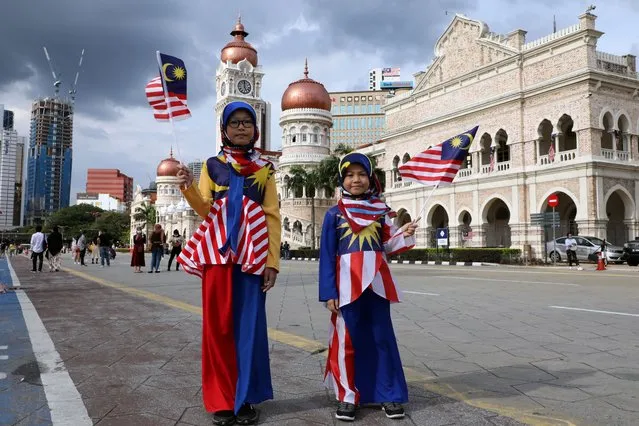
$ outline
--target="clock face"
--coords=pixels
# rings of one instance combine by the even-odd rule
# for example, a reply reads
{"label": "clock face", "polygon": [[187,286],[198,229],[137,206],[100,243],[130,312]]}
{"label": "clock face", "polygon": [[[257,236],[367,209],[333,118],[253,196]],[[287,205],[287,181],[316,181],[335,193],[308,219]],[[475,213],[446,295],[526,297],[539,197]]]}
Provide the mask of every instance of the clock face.
{"label": "clock face", "polygon": [[221,85],[220,91],[222,96],[224,96],[226,93],[226,82],[222,82]]}
{"label": "clock face", "polygon": [[239,92],[246,95],[247,94],[251,92],[252,87],[249,81],[245,80],[240,80],[237,85]]}

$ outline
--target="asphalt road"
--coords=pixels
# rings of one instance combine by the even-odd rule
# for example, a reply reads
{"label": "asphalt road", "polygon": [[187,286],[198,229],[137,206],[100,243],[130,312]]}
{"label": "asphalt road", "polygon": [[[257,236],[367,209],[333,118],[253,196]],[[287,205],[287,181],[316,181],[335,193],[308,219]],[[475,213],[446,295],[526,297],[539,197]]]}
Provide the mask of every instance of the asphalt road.
{"label": "asphalt road", "polygon": [[[634,425],[639,423],[639,270],[624,265],[611,267],[606,271],[595,271],[591,264],[583,271],[570,270],[566,267],[546,268],[501,267],[440,267],[417,265],[392,265],[393,273],[404,292],[403,303],[393,306],[394,323],[409,381],[433,392],[530,424]],[[267,302],[269,327],[279,341],[302,349],[323,348],[327,337],[328,313],[317,300],[317,262],[289,261],[283,263],[276,287],[271,291]],[[81,269],[90,275],[155,295],[165,304],[184,303],[194,307],[201,306],[199,281],[183,273],[133,274],[128,264],[128,256],[120,254],[110,269],[91,266]],[[80,270],[75,264],[69,269]]]}

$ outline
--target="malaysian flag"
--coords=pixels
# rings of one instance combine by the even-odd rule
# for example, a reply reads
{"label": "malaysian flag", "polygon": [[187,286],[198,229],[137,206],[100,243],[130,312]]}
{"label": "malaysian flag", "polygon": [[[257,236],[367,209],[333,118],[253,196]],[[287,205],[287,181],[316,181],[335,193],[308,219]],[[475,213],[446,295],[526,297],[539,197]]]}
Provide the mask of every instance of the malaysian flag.
{"label": "malaysian flag", "polygon": [[399,172],[403,179],[420,183],[431,186],[440,186],[443,184],[451,184],[464,161],[468,155],[468,151],[478,129],[478,125],[472,129],[462,134],[456,136],[440,144],[430,148],[423,152],[416,155],[409,161],[399,168]]}
{"label": "malaysian flag", "polygon": [[190,111],[187,106],[187,72],[184,63],[181,59],[167,55],[162,54],[158,52],[158,63],[160,67],[160,76],[153,79],[146,85],[146,94],[148,102],[152,107],[154,112],[154,116],[158,121],[181,120],[191,117]]}
{"label": "malaysian flag", "polygon": [[490,148],[490,159],[489,170],[490,172],[494,171],[495,165],[495,148],[494,146]]}
{"label": "malaysian flag", "polygon": [[555,157],[554,140],[552,140],[548,152],[548,158],[550,162],[554,162]]}

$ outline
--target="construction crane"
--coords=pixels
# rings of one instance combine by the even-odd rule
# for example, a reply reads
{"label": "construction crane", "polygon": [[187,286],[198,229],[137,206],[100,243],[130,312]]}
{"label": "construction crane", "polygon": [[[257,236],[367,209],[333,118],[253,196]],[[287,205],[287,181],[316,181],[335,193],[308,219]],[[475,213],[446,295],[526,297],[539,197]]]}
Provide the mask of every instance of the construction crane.
{"label": "construction crane", "polygon": [[55,96],[57,99],[59,92],[59,88],[62,83],[60,74],[56,74],[54,66],[46,48],[47,47],[43,47],[45,55],[53,77],[54,82],[53,84],[55,88]]}
{"label": "construction crane", "polygon": [[83,48],[82,50],[78,66],[78,68],[72,88],[69,91],[70,97],[71,95],[71,99],[72,105],[75,101],[75,96],[77,92],[77,84],[83,60],[83,58],[85,50]]}

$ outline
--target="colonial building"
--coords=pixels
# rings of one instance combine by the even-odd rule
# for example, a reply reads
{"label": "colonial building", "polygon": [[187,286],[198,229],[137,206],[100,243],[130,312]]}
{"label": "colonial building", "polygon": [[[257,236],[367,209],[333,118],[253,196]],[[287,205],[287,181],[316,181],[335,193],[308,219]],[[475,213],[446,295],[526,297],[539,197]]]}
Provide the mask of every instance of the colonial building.
{"label": "colonial building", "polygon": [[[257,116],[257,127],[260,132],[260,137],[256,143],[256,147],[266,150],[270,150],[270,103],[264,101],[261,97],[262,80],[265,74],[262,68],[258,63],[258,57],[256,49],[244,39],[249,36],[239,18],[231,34],[234,37],[232,41],[228,42],[221,51],[220,62],[216,71],[216,85],[217,101],[215,106],[217,123],[219,123],[224,107],[228,104],[235,101],[243,101],[248,103],[255,109]],[[221,149],[221,135],[219,126],[216,126],[216,153]]]}
{"label": "colonial building", "polygon": [[307,169],[313,168],[330,155],[330,130],[332,126],[331,98],[322,84],[308,77],[308,66],[306,63],[303,78],[290,84],[282,96],[280,125],[282,129],[282,149],[277,176],[277,185],[281,203],[282,231],[282,242],[288,241],[291,247],[313,246],[313,236],[318,247],[323,217],[330,206],[335,203],[331,195],[319,190],[314,199],[307,196],[305,188],[297,193],[289,189],[290,169],[294,166],[301,166]]}
{"label": "colonial building", "polygon": [[[185,238],[190,238],[197,227],[201,224],[202,220],[182,197],[177,177],[179,162],[173,157],[172,150],[169,157],[161,161],[157,167],[156,180],[153,184],[155,188],[155,194],[151,194],[147,191],[141,189],[139,185],[136,189],[131,207],[131,240],[138,226],[145,227],[144,221],[135,220],[135,215],[143,204],[154,205],[156,212],[156,223],[161,224],[168,237],[176,228]],[[146,223],[147,232],[151,232],[153,223]]]}
{"label": "colonial building", "polygon": [[[423,209],[424,215],[417,237],[419,246],[435,246],[435,228],[450,227],[450,246],[524,247],[531,244],[534,257],[543,258],[543,242],[548,238],[542,227],[531,224],[530,214],[550,211],[546,201],[551,194],[558,194],[560,219],[558,234],[573,233],[596,236],[617,244],[639,235],[639,149],[639,79],[634,55],[617,56],[597,50],[597,41],[604,34],[596,28],[596,16],[587,11],[574,25],[537,40],[527,42],[523,29],[504,35],[492,33],[484,23],[457,14],[435,45],[435,59],[425,71],[416,74],[415,89],[386,101],[386,131],[380,142],[362,149],[375,157],[386,172],[386,200],[399,214],[398,221],[402,223],[413,218]],[[430,188],[402,181],[397,169],[413,155],[475,126],[479,124],[479,131],[453,186],[437,189],[431,198],[426,201]]]}

